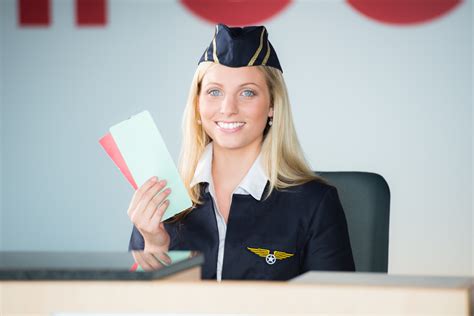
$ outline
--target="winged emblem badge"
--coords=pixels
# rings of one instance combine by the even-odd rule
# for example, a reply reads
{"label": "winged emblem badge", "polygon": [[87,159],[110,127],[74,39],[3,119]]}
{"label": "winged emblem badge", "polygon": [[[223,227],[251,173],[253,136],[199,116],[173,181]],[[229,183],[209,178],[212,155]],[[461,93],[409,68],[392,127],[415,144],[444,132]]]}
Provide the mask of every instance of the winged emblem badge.
{"label": "winged emblem badge", "polygon": [[267,264],[272,265],[277,261],[275,260],[281,260],[286,259],[293,256],[294,254],[276,250],[271,254],[269,249],[259,248],[255,248],[247,247],[248,250],[257,255],[261,257],[265,258]]}

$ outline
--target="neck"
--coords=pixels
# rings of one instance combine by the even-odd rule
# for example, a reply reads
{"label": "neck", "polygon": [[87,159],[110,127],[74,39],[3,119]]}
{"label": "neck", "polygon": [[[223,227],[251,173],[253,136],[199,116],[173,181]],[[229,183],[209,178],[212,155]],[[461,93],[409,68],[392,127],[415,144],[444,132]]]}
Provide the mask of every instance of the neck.
{"label": "neck", "polygon": [[243,148],[233,149],[222,148],[215,143],[213,145],[213,154],[212,173],[213,179],[217,186],[224,187],[227,189],[232,190],[241,182],[255,161],[259,154],[261,149],[261,142],[256,142]]}

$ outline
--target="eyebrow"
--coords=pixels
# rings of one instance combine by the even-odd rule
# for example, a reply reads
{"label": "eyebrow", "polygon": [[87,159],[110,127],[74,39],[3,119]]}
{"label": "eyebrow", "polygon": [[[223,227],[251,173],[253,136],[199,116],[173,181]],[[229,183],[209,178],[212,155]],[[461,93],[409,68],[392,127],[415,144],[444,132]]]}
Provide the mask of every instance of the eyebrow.
{"label": "eyebrow", "polygon": [[[247,85],[254,85],[258,87],[259,87],[261,86],[253,82],[245,82],[247,83],[240,84],[239,87],[241,87]],[[212,85],[216,85],[221,86],[223,85],[217,82],[210,82],[205,85],[205,86]]]}

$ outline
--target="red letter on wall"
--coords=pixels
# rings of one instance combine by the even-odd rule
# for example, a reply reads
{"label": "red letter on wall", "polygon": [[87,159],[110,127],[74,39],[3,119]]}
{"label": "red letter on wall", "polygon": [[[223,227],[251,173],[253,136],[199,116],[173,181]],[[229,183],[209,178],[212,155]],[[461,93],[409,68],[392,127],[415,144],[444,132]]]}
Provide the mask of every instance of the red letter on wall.
{"label": "red letter on wall", "polygon": [[49,26],[51,20],[51,16],[50,12],[51,7],[50,0],[17,0],[18,10],[18,20],[20,26]]}
{"label": "red letter on wall", "polygon": [[102,26],[106,24],[107,6],[107,0],[76,0],[76,24],[79,26]]}

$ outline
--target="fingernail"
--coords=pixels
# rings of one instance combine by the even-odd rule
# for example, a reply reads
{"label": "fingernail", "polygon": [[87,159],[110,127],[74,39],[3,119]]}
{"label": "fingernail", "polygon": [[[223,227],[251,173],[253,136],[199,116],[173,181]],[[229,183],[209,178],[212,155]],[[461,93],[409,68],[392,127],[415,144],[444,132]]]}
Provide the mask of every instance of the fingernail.
{"label": "fingernail", "polygon": [[157,177],[155,176],[151,178],[151,180],[152,182],[156,182],[157,181]]}
{"label": "fingernail", "polygon": [[161,180],[160,183],[162,185],[166,185],[167,181],[166,183],[166,180]]}
{"label": "fingernail", "polygon": [[171,188],[168,188],[164,191],[168,194],[171,193]]}

